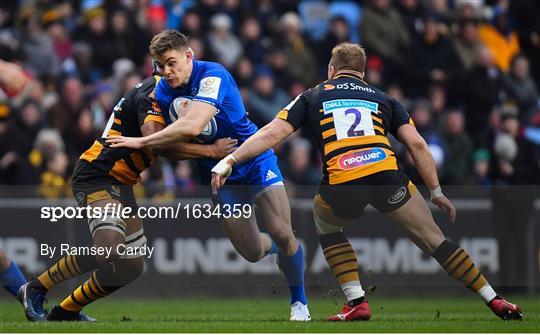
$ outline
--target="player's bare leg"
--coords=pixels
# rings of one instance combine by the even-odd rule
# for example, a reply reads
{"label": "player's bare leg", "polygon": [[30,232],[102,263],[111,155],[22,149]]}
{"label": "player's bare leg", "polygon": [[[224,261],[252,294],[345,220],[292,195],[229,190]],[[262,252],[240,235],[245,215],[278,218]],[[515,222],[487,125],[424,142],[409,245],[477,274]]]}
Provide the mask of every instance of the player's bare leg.
{"label": "player's bare leg", "polygon": [[457,244],[446,239],[441,231],[434,221],[431,213],[425,201],[419,193],[415,192],[407,203],[398,209],[386,215],[397,223],[400,228],[404,230],[410,239],[422,250],[437,260],[442,267],[451,277],[464,284],[467,288],[481,296],[495,314],[503,319],[522,319],[522,313],[519,306],[510,303],[499,297],[477,267],[474,264],[468,253]]}
{"label": "player's bare leg", "polygon": [[283,273],[291,291],[291,321],[305,321],[310,320],[303,284],[303,252],[292,231],[290,220],[290,206],[283,186],[270,189],[262,193],[255,201],[256,211],[263,224],[268,230],[268,234],[260,232],[255,215],[249,218],[225,219],[222,224],[226,233],[236,250],[248,261],[255,262],[269,254],[278,253],[278,263]]}
{"label": "player's bare leg", "polygon": [[256,205],[255,209],[264,226],[268,229],[269,234],[261,233],[257,224],[257,220],[254,215],[248,218],[237,218],[224,219],[222,224],[225,231],[231,242],[237,251],[247,260],[251,262],[256,262],[268,254],[271,251],[274,241],[278,249],[288,256],[294,255],[298,248],[298,244],[292,231],[290,220],[290,207],[284,189],[280,188],[267,191],[255,200]]}
{"label": "player's bare leg", "polygon": [[368,303],[365,299],[365,292],[362,287],[358,270],[358,261],[354,250],[342,231],[344,227],[351,225],[355,220],[344,219],[336,216],[332,211],[329,205],[324,201],[320,195],[316,195],[314,203],[314,219],[320,239],[320,243],[326,260],[329,266],[337,280],[347,300],[347,302],[340,312],[327,318],[330,321],[346,321],[369,320],[371,315],[371,311]]}
{"label": "player's bare leg", "polygon": [[386,214],[391,219],[396,222],[401,229],[406,233],[409,238],[414,243],[423,251],[432,257],[437,249],[445,239],[444,235],[440,229],[435,223],[431,213],[426,202],[418,192],[411,195],[411,199],[401,207],[396,210]]}
{"label": "player's bare leg", "polygon": [[303,250],[301,246],[297,241],[292,230],[291,219],[291,211],[284,185],[278,185],[264,190],[256,199],[256,209],[260,219],[278,248],[278,264],[284,275],[291,294],[291,321],[309,321],[311,318],[307,306],[307,299],[305,295],[303,266],[304,258]]}
{"label": "player's bare leg", "polygon": [[272,244],[268,236],[268,235],[261,233],[257,225],[257,223],[254,213],[250,218],[244,218],[246,217],[222,219],[222,226],[226,234],[237,252],[245,259],[250,262],[257,262],[267,254],[271,248]]}
{"label": "player's bare leg", "polygon": [[[52,309],[48,317],[49,321],[63,321],[67,320],[78,321],[95,321],[81,313],[82,308],[91,303],[112,293],[125,286],[140,275],[144,268],[143,258],[136,255],[132,258],[125,259],[120,257],[125,247],[145,245],[146,240],[142,228],[142,223],[138,217],[124,219],[118,218],[105,220],[105,226],[91,225],[93,232],[94,246],[106,248],[111,251],[109,255],[96,255],[97,270],[93,272],[89,279],[76,289],[57,306]],[[114,203],[120,205],[118,201],[111,199],[95,201],[91,206],[104,208],[108,204]]]}
{"label": "player's bare leg", "polygon": [[277,245],[280,252],[287,256],[291,256],[297,252],[299,245],[292,230],[291,219],[291,210],[287,195],[284,187],[276,187],[268,190],[259,196],[255,201],[257,213],[263,224],[266,228],[273,240]]}

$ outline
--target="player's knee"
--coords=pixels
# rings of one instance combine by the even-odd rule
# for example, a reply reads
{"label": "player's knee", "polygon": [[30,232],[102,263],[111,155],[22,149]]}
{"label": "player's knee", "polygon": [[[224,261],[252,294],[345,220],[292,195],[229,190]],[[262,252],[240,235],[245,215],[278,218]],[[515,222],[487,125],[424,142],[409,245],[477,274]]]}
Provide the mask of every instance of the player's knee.
{"label": "player's knee", "polygon": [[118,247],[122,243],[108,243],[106,244],[96,244],[95,246],[97,251],[98,251],[95,257],[97,263],[99,267],[115,261],[121,257],[117,251]]}
{"label": "player's knee", "polygon": [[109,256],[105,255],[97,254],[95,257],[98,267],[101,267],[113,261],[119,257],[113,258],[112,255],[108,257]]}
{"label": "player's knee", "polygon": [[147,239],[144,233],[144,229],[140,227],[140,229],[126,236],[124,245],[119,246],[120,260],[121,264],[127,264],[127,272],[132,273],[135,278],[139,276],[144,269],[144,258],[146,255],[147,243]]}
{"label": "player's knee", "polygon": [[94,247],[96,247],[96,256],[95,256],[98,266],[102,266],[114,261],[118,260],[121,256],[119,252],[122,248],[124,242],[123,237],[121,239],[119,238],[101,239],[95,240]]}
{"label": "player's knee", "polygon": [[276,229],[270,232],[272,238],[276,244],[278,248],[281,253],[287,256],[294,254],[297,248],[297,242],[295,237],[291,230],[286,228]]}
{"label": "player's knee", "polygon": [[269,229],[269,233],[272,238],[278,245],[285,244],[289,244],[294,243],[295,238],[294,235],[289,227],[279,227],[277,228]]}

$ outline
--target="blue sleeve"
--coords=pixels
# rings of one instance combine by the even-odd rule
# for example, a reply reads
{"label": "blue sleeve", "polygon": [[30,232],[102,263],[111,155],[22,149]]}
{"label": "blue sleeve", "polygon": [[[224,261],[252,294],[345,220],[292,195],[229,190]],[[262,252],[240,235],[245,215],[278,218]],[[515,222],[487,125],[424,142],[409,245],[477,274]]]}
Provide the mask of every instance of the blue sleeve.
{"label": "blue sleeve", "polygon": [[210,71],[204,74],[200,80],[198,93],[193,98],[194,101],[199,101],[209,103],[217,108],[221,108],[223,102],[230,88],[235,85],[230,76],[225,70],[220,70],[216,71]]}
{"label": "blue sleeve", "polygon": [[169,116],[169,107],[171,103],[175,98],[174,93],[172,89],[165,80],[159,80],[156,86],[154,94],[154,99],[157,103],[167,124],[171,123]]}

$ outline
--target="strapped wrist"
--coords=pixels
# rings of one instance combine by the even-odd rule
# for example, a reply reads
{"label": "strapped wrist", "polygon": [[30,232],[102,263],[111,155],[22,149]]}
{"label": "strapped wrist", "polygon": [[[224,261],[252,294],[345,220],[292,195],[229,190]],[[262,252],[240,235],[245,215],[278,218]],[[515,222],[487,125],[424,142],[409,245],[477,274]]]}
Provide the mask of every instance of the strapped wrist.
{"label": "strapped wrist", "polygon": [[[224,161],[228,163],[229,165],[233,166],[238,162],[236,158],[231,154],[229,154],[229,155],[225,157]],[[232,165],[231,163],[232,160]]]}
{"label": "strapped wrist", "polygon": [[439,185],[438,184],[435,188],[431,189],[430,190],[430,199],[433,200],[435,198],[444,196],[444,194],[442,192],[441,186]]}

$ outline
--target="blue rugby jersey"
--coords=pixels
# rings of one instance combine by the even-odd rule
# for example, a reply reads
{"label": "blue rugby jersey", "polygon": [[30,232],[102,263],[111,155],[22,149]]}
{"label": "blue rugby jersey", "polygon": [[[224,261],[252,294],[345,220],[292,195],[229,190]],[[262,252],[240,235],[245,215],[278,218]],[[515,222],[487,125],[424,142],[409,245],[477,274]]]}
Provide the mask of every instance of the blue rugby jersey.
{"label": "blue rugby jersey", "polygon": [[[171,123],[168,113],[170,103],[178,96],[189,96],[195,101],[208,103],[216,107],[217,112],[214,116],[217,124],[217,132],[213,141],[220,138],[230,137],[238,140],[240,145],[252,135],[257,132],[258,128],[248,117],[237,85],[231,74],[219,63],[193,60],[193,70],[187,84],[173,89],[166,80],[161,79],[156,86],[154,97],[160,108],[167,123]],[[238,165],[230,176],[230,180],[240,179],[246,174],[249,167],[255,160],[251,160]],[[207,174],[218,161],[210,159],[196,159],[199,165]],[[271,149],[260,156],[273,154],[273,150]]]}

